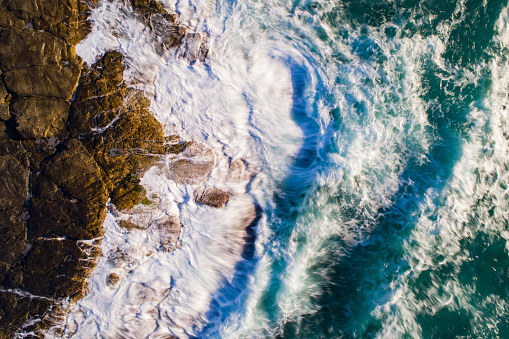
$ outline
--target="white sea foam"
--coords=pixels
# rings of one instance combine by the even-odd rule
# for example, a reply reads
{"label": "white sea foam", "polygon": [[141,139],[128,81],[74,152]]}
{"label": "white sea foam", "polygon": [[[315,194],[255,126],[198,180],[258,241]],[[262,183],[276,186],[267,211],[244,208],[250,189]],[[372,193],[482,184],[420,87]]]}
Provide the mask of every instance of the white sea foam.
{"label": "white sea foam", "polygon": [[[196,30],[207,29],[210,36],[210,56],[204,63],[194,63],[170,53],[162,55],[155,50],[152,33],[131,14],[129,8],[116,1],[103,1],[100,6],[92,11],[93,31],[77,48],[78,54],[89,64],[108,49],[118,49],[127,57],[126,81],[138,81],[138,85],[152,101],[150,111],[162,122],[167,135],[178,134],[185,140],[201,141],[213,149],[215,159],[212,172],[201,182],[191,185],[177,184],[167,175],[173,156],[146,173],[141,182],[147,190],[147,195],[154,203],[150,206],[139,205],[132,215],[107,216],[101,258],[89,281],[89,289],[85,298],[72,307],[65,321],[48,333],[60,330],[67,337],[124,337],[128,338],[155,337],[171,334],[183,337],[197,333],[208,320],[206,314],[217,290],[232,280],[247,238],[246,226],[255,214],[255,199],[263,206],[275,189],[275,178],[282,178],[288,162],[299,147],[302,133],[290,117],[292,91],[291,76],[286,63],[289,58],[305,61],[295,49],[282,53],[277,42],[260,39],[255,47],[250,37],[234,37],[242,34],[214,12],[209,1],[189,5],[164,3],[181,13],[181,22]],[[194,193],[201,185],[214,186],[230,191],[232,196],[226,207],[220,210],[194,203]],[[174,246],[181,246],[170,253],[161,243],[176,240],[165,237],[164,231],[150,225],[171,218],[179,218],[183,231]],[[118,225],[127,218],[140,227],[129,230]],[[110,272],[120,276],[120,282],[109,286],[107,282]],[[264,229],[262,217],[260,228]]]}

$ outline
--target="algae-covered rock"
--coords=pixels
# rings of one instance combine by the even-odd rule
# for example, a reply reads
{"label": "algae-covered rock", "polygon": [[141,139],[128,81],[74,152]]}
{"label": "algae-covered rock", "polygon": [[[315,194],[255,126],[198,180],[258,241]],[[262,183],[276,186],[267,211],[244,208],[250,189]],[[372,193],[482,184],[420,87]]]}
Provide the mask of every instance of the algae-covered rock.
{"label": "algae-covered rock", "polygon": [[111,196],[111,202],[116,206],[118,210],[127,210],[141,202],[145,197],[146,192],[144,188],[139,184],[140,180],[136,176],[132,175],[130,176],[126,176],[118,186],[112,191]]}
{"label": "algae-covered rock", "polygon": [[69,130],[72,136],[80,139],[92,155],[101,168],[101,172],[110,192],[112,201],[120,211],[128,209],[137,204],[144,198],[144,191],[139,184],[138,176],[155,163],[158,156],[165,154],[167,148],[162,126],[148,110],[149,102],[141,92],[127,86],[123,81],[123,75],[124,67],[122,63],[123,57],[118,51],[109,51],[93,65],[85,69],[76,93],[76,97],[71,108],[72,112],[69,122]]}

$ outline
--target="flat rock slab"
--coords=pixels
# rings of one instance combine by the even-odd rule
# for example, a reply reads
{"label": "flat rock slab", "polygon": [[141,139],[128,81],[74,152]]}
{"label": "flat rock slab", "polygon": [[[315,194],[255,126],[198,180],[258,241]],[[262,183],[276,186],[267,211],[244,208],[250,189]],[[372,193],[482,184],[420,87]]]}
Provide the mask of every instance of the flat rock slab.
{"label": "flat rock slab", "polygon": [[28,68],[13,70],[5,73],[5,85],[8,90],[21,97],[25,97],[29,96],[53,98],[67,100],[71,100],[75,89],[77,85],[81,71],[79,65],[73,64],[65,65],[52,65],[36,66]]}
{"label": "flat rock slab", "polygon": [[28,29],[15,30],[11,29],[0,29],[0,67],[3,72],[36,66],[41,66],[60,63],[64,60],[69,59],[68,52],[68,45],[62,40],[57,38],[50,33]]}
{"label": "flat rock slab", "polygon": [[70,103],[64,100],[27,97],[29,98],[23,98],[11,104],[10,111],[15,117],[16,125],[16,129],[22,139],[31,139],[52,137],[59,136],[63,136],[66,132],[66,125],[69,112]]}

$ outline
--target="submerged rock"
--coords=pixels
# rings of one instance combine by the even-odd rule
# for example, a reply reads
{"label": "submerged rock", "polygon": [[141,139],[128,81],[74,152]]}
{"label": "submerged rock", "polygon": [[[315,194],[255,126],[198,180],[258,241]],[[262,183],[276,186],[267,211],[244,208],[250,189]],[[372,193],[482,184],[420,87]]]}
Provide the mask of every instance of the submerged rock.
{"label": "submerged rock", "polygon": [[175,182],[185,184],[193,184],[202,183],[212,170],[215,164],[215,155],[211,148],[202,143],[194,142],[190,142],[185,144],[181,155],[169,163],[168,167],[170,176]]}

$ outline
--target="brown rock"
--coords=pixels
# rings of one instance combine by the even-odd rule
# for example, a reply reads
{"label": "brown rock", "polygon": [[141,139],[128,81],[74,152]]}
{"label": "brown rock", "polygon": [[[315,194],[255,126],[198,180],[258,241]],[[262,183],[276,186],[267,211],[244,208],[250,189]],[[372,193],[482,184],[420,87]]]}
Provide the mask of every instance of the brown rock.
{"label": "brown rock", "polygon": [[9,271],[12,265],[23,258],[25,252],[26,230],[25,223],[20,218],[19,212],[7,211],[0,211],[0,240],[2,245],[0,248],[0,281],[4,280],[8,271]]}
{"label": "brown rock", "polygon": [[223,208],[229,200],[229,193],[216,188],[210,187],[202,188],[196,192],[195,199],[197,203],[206,205],[217,208]]}
{"label": "brown rock", "polygon": [[[69,103],[77,84],[82,66],[72,47],[89,31],[90,23],[86,21],[89,6],[74,0],[0,0],[0,182],[0,243],[0,337],[10,338],[22,326],[25,333],[35,333],[50,322],[44,317],[58,309],[55,304],[61,299],[81,295],[86,277],[98,254],[94,248],[85,248],[78,239],[89,239],[100,234],[108,196],[101,178],[101,171],[84,146],[74,139],[60,145],[65,137]],[[29,186],[34,198],[25,207]],[[43,320],[32,324],[24,323],[31,317]],[[42,237],[61,237],[53,240],[37,238]],[[47,312],[52,305],[52,312]]]}
{"label": "brown rock", "polygon": [[45,138],[48,137],[63,136],[67,133],[66,126],[70,103],[65,100],[37,98],[29,97],[18,100],[11,104],[10,108],[15,117],[16,125],[16,129],[21,137],[25,139]]}
{"label": "brown rock", "polygon": [[4,9],[0,9],[0,27],[5,28],[15,28],[20,29],[24,27],[25,25],[25,21],[17,17],[12,13]]}
{"label": "brown rock", "polygon": [[5,121],[9,120],[11,116],[10,117],[9,104],[10,103],[0,102],[0,120]]}
{"label": "brown rock", "polygon": [[[76,44],[87,35],[90,29],[90,24],[87,19],[89,9],[87,3],[76,0],[6,0],[4,3],[5,9],[26,22],[30,22],[34,29],[47,31],[71,44]],[[94,4],[98,2],[96,0],[86,2]]]}
{"label": "brown rock", "polygon": [[5,326],[0,327],[0,338],[4,338],[8,339],[13,338],[13,330],[22,326],[28,317],[39,317],[39,315],[44,313],[46,309],[48,309],[53,302],[47,298],[41,297],[24,296],[11,292],[0,292],[0,316]]}
{"label": "brown rock", "polygon": [[67,65],[56,65],[36,66],[29,68],[15,70],[5,73],[5,85],[8,90],[16,94],[16,96],[31,96],[53,98],[66,100],[70,100],[77,85],[80,73],[80,69],[78,65],[69,64]]}
{"label": "brown rock", "polygon": [[170,16],[173,21],[177,22],[177,16],[166,11],[163,5],[159,1],[153,0],[130,0],[131,5],[136,12],[140,15],[144,17],[149,17],[155,14],[162,14]]}
{"label": "brown rock", "polygon": [[85,100],[95,97],[104,96],[120,91],[123,80],[123,74],[125,67],[123,64],[123,57],[121,53],[117,51],[107,51],[92,67],[84,66],[82,77],[80,79],[80,86],[74,101],[78,103]]}
{"label": "brown rock", "polygon": [[102,224],[105,218],[108,195],[106,187],[102,180],[100,169],[86,149],[79,141],[71,139],[68,144],[66,150],[57,154],[42,166],[43,177],[36,180],[30,210],[29,230],[35,235],[42,237],[64,236],[73,239],[90,239],[98,237],[102,232]]}
{"label": "brown rock", "polygon": [[123,82],[123,72],[122,55],[117,51],[109,51],[91,67],[86,67],[76,94],[76,99],[73,103],[71,116],[69,122],[69,129],[72,136],[79,137],[97,162],[101,168],[103,179],[111,193],[112,202],[121,210],[129,209],[144,198],[145,193],[139,184],[138,176],[151,166],[157,161],[157,155],[165,154],[167,148],[162,126],[147,109],[150,103],[140,91],[129,88]]}
{"label": "brown rock", "polygon": [[126,176],[116,188],[112,191],[111,196],[111,202],[116,206],[119,211],[131,209],[135,205],[141,202],[145,197],[146,191],[139,183],[140,180],[135,176],[133,175],[131,176]]}
{"label": "brown rock", "polygon": [[12,155],[4,155],[0,157],[0,209],[3,210],[17,207],[22,205],[27,197],[28,193],[28,170],[17,158]]}
{"label": "brown rock", "polygon": [[106,284],[111,287],[117,286],[121,279],[118,275],[114,273],[111,273],[107,276],[106,280]]}
{"label": "brown rock", "polygon": [[85,265],[88,257],[79,247],[75,241],[62,239],[56,240],[44,240],[35,240],[30,251],[27,256],[23,268],[23,280],[20,287],[28,291],[33,294],[50,298],[76,297],[82,295],[85,281],[81,278],[92,268]]}
{"label": "brown rock", "polygon": [[4,86],[2,81],[0,81],[0,102],[5,102],[5,100],[8,94],[6,88],[5,90],[5,86]]}
{"label": "brown rock", "polygon": [[37,31],[28,28],[19,30],[9,29],[0,29],[0,66],[2,71],[5,72],[17,69],[54,64],[59,64],[64,60],[77,60],[76,56],[71,57],[68,51],[69,47],[65,42],[49,33],[41,31]]}
{"label": "brown rock", "polygon": [[171,178],[178,183],[190,184],[202,183],[211,171],[215,163],[214,154],[212,150],[207,146],[203,144],[195,142],[186,143],[186,146],[182,154],[183,158],[176,160],[169,165],[170,175]]}

